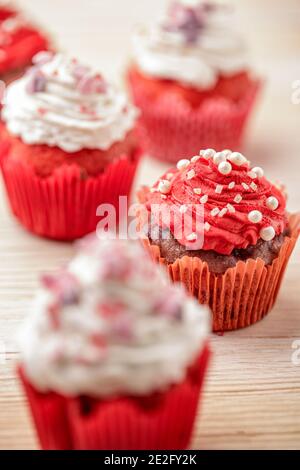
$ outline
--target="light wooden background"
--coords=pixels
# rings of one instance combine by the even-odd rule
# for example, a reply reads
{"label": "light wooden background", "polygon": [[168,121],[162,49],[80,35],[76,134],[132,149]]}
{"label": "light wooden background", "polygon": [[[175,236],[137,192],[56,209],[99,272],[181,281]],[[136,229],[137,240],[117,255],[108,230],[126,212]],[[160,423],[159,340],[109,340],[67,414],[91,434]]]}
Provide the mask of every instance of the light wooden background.
{"label": "light wooden background", "polygon": [[[197,421],[193,447],[204,449],[264,449],[281,448],[300,449],[300,366],[292,363],[292,342],[300,339],[300,317],[299,260],[300,246],[298,246],[291,261],[277,305],[271,315],[262,322],[248,329],[211,338],[214,355],[202,403],[202,419]],[[252,46],[254,62],[267,81],[263,96],[257,108],[256,118],[249,127],[245,149],[246,156],[265,169],[267,174],[274,179],[280,179],[287,184],[290,195],[289,209],[298,210],[300,205],[300,105],[291,104],[292,82],[300,78],[300,4],[298,0],[236,0],[240,13],[240,23]],[[10,217],[1,185],[0,190],[0,449],[23,449],[38,448],[14,370],[18,354],[15,342],[15,334],[29,307],[37,282],[37,277],[45,268],[51,270],[71,256],[72,247],[35,238],[25,231]],[[58,46],[106,70],[108,76],[120,81],[122,67],[126,64],[130,41],[129,36],[132,25],[141,20],[152,17],[162,8],[163,0],[55,0],[19,0],[20,4],[36,17],[38,21],[52,32]],[[136,184],[151,182],[165,167],[147,157],[141,166]]]}

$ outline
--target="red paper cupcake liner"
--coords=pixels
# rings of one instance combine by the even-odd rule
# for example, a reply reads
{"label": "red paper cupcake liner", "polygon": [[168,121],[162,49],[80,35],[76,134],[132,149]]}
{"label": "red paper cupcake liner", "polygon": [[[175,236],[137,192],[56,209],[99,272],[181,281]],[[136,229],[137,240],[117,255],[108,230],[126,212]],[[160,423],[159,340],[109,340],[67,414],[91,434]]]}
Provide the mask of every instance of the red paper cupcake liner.
{"label": "red paper cupcake liner", "polygon": [[135,155],[123,156],[109,164],[102,173],[95,177],[82,178],[80,167],[73,165],[59,167],[50,177],[42,178],[36,175],[32,166],[24,162],[12,160],[4,145],[0,152],[0,163],[11,209],[19,221],[30,231],[40,236],[63,241],[70,241],[81,237],[95,230],[100,218],[96,214],[97,207],[103,203],[109,203],[115,206],[118,216],[119,196],[129,196],[141,152],[137,150]]}
{"label": "red paper cupcake liner", "polygon": [[194,109],[181,97],[171,92],[165,93],[159,98],[150,101],[145,95],[143,86],[139,85],[139,80],[130,77],[129,81],[134,102],[141,109],[141,116],[139,122],[139,129],[145,149],[154,157],[174,163],[184,156],[198,155],[200,149],[213,148],[220,150],[227,148],[236,150],[240,149],[245,126],[256,99],[258,93],[262,85],[260,81],[253,81],[243,99],[236,103],[220,97],[209,98],[198,108]]}
{"label": "red paper cupcake liner", "polygon": [[172,387],[168,392],[153,394],[145,398],[127,397],[108,400],[100,400],[85,398],[68,398],[52,393],[41,394],[30,384],[21,368],[19,372],[29,404],[42,449],[53,450],[136,450],[185,449],[189,444],[196,414],[201,390],[210,353],[206,345],[201,354],[193,366],[189,369],[185,382]]}
{"label": "red paper cupcake liner", "polygon": [[[239,261],[235,267],[229,269],[223,274],[216,274],[209,271],[208,264],[197,257],[185,256],[170,264],[161,256],[159,246],[151,244],[147,238],[142,241],[154,260],[165,267],[172,281],[183,283],[190,294],[197,298],[201,304],[208,304],[212,311],[214,332],[233,330],[249,326],[261,320],[272,308],[276,300],[287,264],[295,246],[300,230],[300,214],[290,214],[289,219],[290,236],[286,237],[278,255],[271,265],[266,265],[262,259],[249,259],[245,262]],[[142,190],[139,194],[139,199],[143,203],[146,194]],[[140,228],[144,223],[143,213],[141,213]]]}

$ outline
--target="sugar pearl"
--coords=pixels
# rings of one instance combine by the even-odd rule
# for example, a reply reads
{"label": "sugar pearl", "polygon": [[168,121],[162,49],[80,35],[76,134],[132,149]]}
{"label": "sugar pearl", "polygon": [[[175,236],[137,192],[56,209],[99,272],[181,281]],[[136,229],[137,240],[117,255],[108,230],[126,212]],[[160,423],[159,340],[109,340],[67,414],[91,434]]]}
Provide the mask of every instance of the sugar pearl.
{"label": "sugar pearl", "polygon": [[226,207],[224,208],[219,212],[218,217],[222,218],[228,211],[228,210]]}
{"label": "sugar pearl", "polygon": [[257,174],[252,170],[247,173],[247,174],[251,179],[255,179],[257,178]]}
{"label": "sugar pearl", "polygon": [[223,189],[223,185],[220,185],[218,184],[215,189],[215,193],[220,194],[222,193]]}
{"label": "sugar pearl", "polygon": [[275,236],[275,231],[273,227],[271,226],[269,226],[262,229],[261,229],[260,233],[260,237],[265,241],[271,241]]}
{"label": "sugar pearl", "polygon": [[194,188],[193,191],[195,194],[200,195],[202,191],[201,192],[201,188]]}
{"label": "sugar pearl", "polygon": [[179,171],[183,171],[184,170],[189,166],[190,162],[188,159],[183,159],[179,160],[177,164],[177,168]]}
{"label": "sugar pearl", "polygon": [[247,162],[247,160],[241,153],[237,152],[233,152],[228,158],[231,162],[238,166],[241,166]]}
{"label": "sugar pearl", "polygon": [[221,174],[226,175],[230,174],[232,170],[232,167],[230,163],[226,161],[222,162],[218,165],[218,170]]}
{"label": "sugar pearl", "polygon": [[271,196],[267,199],[266,203],[268,208],[272,210],[276,210],[278,208],[279,204],[279,203],[276,197],[272,196]]}
{"label": "sugar pearl", "polygon": [[226,156],[223,152],[219,152],[214,155],[213,160],[214,164],[219,165],[221,162],[225,162],[226,160]]}
{"label": "sugar pearl", "polygon": [[232,214],[236,212],[234,206],[233,206],[229,203],[228,202],[227,206],[229,213],[233,213]]}
{"label": "sugar pearl", "polygon": [[168,194],[170,191],[171,187],[171,183],[169,181],[165,180],[161,180],[159,183],[158,188],[159,192],[161,192],[163,194]]}
{"label": "sugar pearl", "polygon": [[258,178],[262,178],[264,176],[264,172],[262,168],[260,167],[255,167],[250,170],[256,174]]}
{"label": "sugar pearl", "polygon": [[216,153],[214,149],[207,149],[205,150],[201,150],[200,152],[200,156],[201,156],[207,159],[212,158],[214,157],[215,153]]}
{"label": "sugar pearl", "polygon": [[218,215],[220,211],[219,208],[215,207],[217,208],[212,209],[210,213],[212,217],[214,217]]}
{"label": "sugar pearl", "polygon": [[196,174],[194,170],[193,169],[187,172],[187,179],[190,180],[196,176]]}
{"label": "sugar pearl", "polygon": [[200,199],[200,203],[203,204],[207,203],[208,199],[208,195],[203,195]]}
{"label": "sugar pearl", "polygon": [[242,196],[239,194],[237,194],[234,199],[234,202],[239,204],[242,200]]}
{"label": "sugar pearl", "polygon": [[261,222],[262,218],[263,217],[261,212],[257,210],[253,210],[248,214],[248,218],[250,222],[254,223],[258,223]]}
{"label": "sugar pearl", "polygon": [[191,159],[191,162],[194,163],[196,163],[200,158],[200,156],[199,155],[195,155],[197,156],[193,156]]}
{"label": "sugar pearl", "polygon": [[186,237],[188,241],[192,241],[196,240],[197,236],[196,233],[192,233]]}

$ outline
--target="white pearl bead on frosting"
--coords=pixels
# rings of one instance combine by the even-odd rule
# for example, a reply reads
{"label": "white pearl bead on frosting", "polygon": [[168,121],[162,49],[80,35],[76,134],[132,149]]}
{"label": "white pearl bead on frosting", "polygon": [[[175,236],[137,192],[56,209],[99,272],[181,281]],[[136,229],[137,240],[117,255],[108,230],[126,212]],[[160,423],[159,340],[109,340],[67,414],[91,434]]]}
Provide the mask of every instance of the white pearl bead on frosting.
{"label": "white pearl bead on frosting", "polygon": [[187,159],[182,159],[178,161],[177,165],[177,169],[181,171],[185,170],[189,165],[190,163],[191,162]]}
{"label": "white pearl bead on frosting", "polygon": [[262,168],[260,167],[255,167],[253,168],[252,168],[251,172],[255,173],[256,174],[258,178],[262,178],[264,176],[264,172]]}
{"label": "white pearl bead on frosting", "polygon": [[213,158],[215,154],[216,153],[214,149],[207,149],[205,150],[201,150],[200,152],[200,156],[201,156],[208,159],[209,158]]}
{"label": "white pearl bead on frosting", "polygon": [[159,183],[158,188],[159,192],[161,192],[163,194],[168,194],[171,188],[171,183],[169,181],[165,180],[161,180]]}
{"label": "white pearl bead on frosting", "polygon": [[269,227],[264,227],[260,232],[260,237],[265,241],[271,241],[275,236],[275,231],[273,227],[271,226],[267,226]]}
{"label": "white pearl bead on frosting", "polygon": [[230,174],[232,170],[232,167],[230,163],[226,161],[222,162],[218,165],[218,170],[221,174],[226,175]]}
{"label": "white pearl bead on frosting", "polygon": [[250,222],[255,223],[260,223],[263,217],[261,212],[257,210],[253,210],[248,214],[248,218]]}
{"label": "white pearl bead on frosting", "polygon": [[226,160],[226,155],[222,152],[218,152],[214,155],[213,160],[214,164],[218,165],[222,162],[225,162]]}
{"label": "white pearl bead on frosting", "polygon": [[247,161],[247,160],[241,153],[237,152],[234,152],[229,155],[228,160],[235,164],[235,165],[240,166],[246,163]]}
{"label": "white pearl bead on frosting", "polygon": [[272,210],[276,210],[278,208],[279,204],[279,202],[277,198],[273,196],[271,196],[267,199],[266,203],[268,208]]}

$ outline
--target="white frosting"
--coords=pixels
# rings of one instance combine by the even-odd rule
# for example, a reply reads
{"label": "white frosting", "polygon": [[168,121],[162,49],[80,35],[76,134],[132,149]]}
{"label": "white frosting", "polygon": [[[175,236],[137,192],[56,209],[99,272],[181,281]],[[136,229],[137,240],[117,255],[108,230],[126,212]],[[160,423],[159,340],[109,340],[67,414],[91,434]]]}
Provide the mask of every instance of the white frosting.
{"label": "white frosting", "polygon": [[141,71],[147,75],[158,78],[175,80],[187,86],[202,89],[209,89],[214,87],[220,74],[228,77],[248,68],[249,61],[245,45],[240,35],[234,29],[231,17],[230,10],[224,7],[215,10],[207,15],[205,25],[199,34],[197,41],[193,43],[187,43],[181,31],[165,31],[163,26],[165,19],[149,28],[139,28],[133,36],[133,49],[135,62]]}
{"label": "white frosting", "polygon": [[63,150],[70,153],[85,149],[94,149],[107,150],[113,144],[124,139],[126,135],[134,126],[137,113],[136,109],[128,103],[126,96],[107,83],[107,89],[102,93],[81,93],[78,89],[78,83],[74,74],[74,61],[68,59],[62,55],[58,54],[49,61],[38,67],[46,81],[46,85],[44,91],[34,92],[27,91],[34,72],[27,74],[10,85],[7,90],[5,104],[2,113],[2,119],[6,122],[8,130],[14,135],[19,136],[26,144],[46,144],[50,146],[58,146]]}
{"label": "white frosting", "polygon": [[[41,289],[36,299],[33,311],[21,334],[22,360],[26,375],[36,388],[42,391],[53,391],[72,396],[83,394],[100,397],[124,394],[143,395],[156,391],[161,391],[184,380],[187,369],[200,353],[209,331],[208,311],[193,299],[188,297],[181,286],[170,285],[165,273],[151,261],[137,242],[105,241],[92,244],[85,252],[79,253],[66,269],[81,283],[79,304],[61,306],[58,316],[59,327],[52,326],[49,308],[53,302],[53,294],[47,289]],[[91,335],[103,337],[107,345],[103,348],[95,346],[91,339]],[[122,305],[122,313],[119,317],[108,309],[113,305]],[[106,305],[109,313],[101,315],[98,304]]]}

